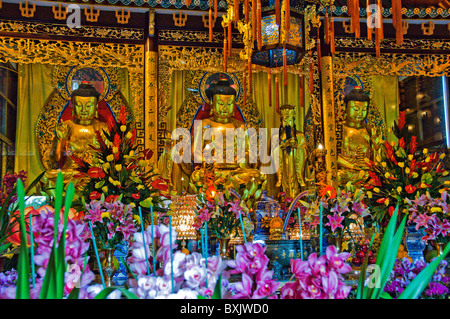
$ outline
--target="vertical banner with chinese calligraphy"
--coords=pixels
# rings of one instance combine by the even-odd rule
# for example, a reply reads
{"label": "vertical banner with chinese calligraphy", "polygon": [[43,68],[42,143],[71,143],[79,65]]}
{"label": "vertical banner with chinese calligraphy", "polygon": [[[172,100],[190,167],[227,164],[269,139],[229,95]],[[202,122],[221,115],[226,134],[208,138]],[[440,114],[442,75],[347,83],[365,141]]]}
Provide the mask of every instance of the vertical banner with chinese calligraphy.
{"label": "vertical banner with chinese calligraphy", "polygon": [[327,184],[334,185],[336,181],[337,171],[336,125],[334,102],[333,77],[333,71],[332,56],[323,56],[321,59],[321,77],[322,97],[323,109],[322,107],[323,126],[324,146],[327,152],[325,156],[327,176]]}
{"label": "vertical banner with chinese calligraphy", "polygon": [[145,148],[148,149],[153,150],[153,155],[151,159],[151,162],[156,164],[157,160],[157,113],[158,107],[157,100],[158,102],[157,89],[157,53],[154,47],[154,39],[149,37],[145,47],[145,106],[144,110],[145,122]]}

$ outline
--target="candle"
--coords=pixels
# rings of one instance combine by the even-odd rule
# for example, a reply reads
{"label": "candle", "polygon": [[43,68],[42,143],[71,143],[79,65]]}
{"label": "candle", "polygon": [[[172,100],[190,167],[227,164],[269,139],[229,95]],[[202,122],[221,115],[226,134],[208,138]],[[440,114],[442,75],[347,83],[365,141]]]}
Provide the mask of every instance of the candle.
{"label": "candle", "polygon": [[[146,262],[147,270],[147,274],[150,275],[150,270],[147,253],[147,246],[145,240],[144,224],[142,216],[141,207],[139,207],[139,214],[141,231],[143,239],[144,250]],[[153,237],[152,240],[153,242]],[[152,219],[152,216],[151,217]]]}
{"label": "candle", "polygon": [[152,244],[153,254],[153,263],[152,261],[153,268],[153,272],[155,276],[156,274],[156,263],[155,246],[154,240],[153,219],[153,204],[151,204],[150,207],[150,211],[151,229]]}
{"label": "candle", "polygon": [[217,16],[217,0],[214,0],[214,17],[216,20]]}
{"label": "candle", "polygon": [[30,242],[31,248],[30,246],[31,258],[31,266],[32,275],[31,273],[32,279],[32,287],[35,288],[35,272],[34,253],[34,239],[33,232],[32,219],[32,215],[31,212],[29,216],[30,218]]}
{"label": "candle", "polygon": [[279,113],[279,84],[278,75],[276,75],[275,80],[275,104],[276,112]]}
{"label": "candle", "polygon": [[249,0],[245,0],[244,3],[244,8],[245,22],[248,23],[249,19]]}
{"label": "candle", "polygon": [[97,261],[99,269],[101,279],[103,287],[104,288],[106,287],[103,275],[102,268],[97,248],[94,234],[91,222],[90,220],[88,223],[89,224],[92,240],[93,246]]}
{"label": "candle", "polygon": [[262,41],[261,22],[261,4],[260,0],[257,0],[257,40],[258,50],[261,50],[262,45]]}
{"label": "candle", "polygon": [[322,253],[323,241],[322,237],[323,227],[322,214],[323,216],[323,205],[324,204],[320,203],[320,229],[319,238],[320,246],[320,250],[319,254],[321,255]]}
{"label": "candle", "polygon": [[303,249],[302,236],[301,223],[301,219],[300,208],[298,208],[298,216],[299,232],[299,236],[300,252],[300,257],[302,261],[303,259]]}
{"label": "candle", "polygon": [[172,222],[171,215],[169,215],[169,233],[170,247],[170,251],[171,269],[171,279],[172,289],[172,293],[175,293],[174,286],[174,282],[173,265],[173,257],[172,240]]}
{"label": "candle", "polygon": [[288,43],[289,39],[290,21],[290,1],[288,0],[284,0],[286,1],[285,6],[285,24],[286,40]]}

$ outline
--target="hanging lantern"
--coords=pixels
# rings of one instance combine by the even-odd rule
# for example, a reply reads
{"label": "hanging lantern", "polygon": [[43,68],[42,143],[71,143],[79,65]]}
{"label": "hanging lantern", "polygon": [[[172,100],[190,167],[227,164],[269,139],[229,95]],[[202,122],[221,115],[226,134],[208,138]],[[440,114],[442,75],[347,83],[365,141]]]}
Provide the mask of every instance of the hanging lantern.
{"label": "hanging lantern", "polygon": [[205,193],[207,201],[213,202],[215,197],[217,193],[217,191],[213,183],[210,183]]}
{"label": "hanging lantern", "polygon": [[[281,67],[286,65],[293,65],[299,63],[305,53],[304,0],[296,0],[270,0],[268,1],[260,1],[261,5],[261,18],[258,17],[256,23],[261,22],[257,29],[261,30],[260,37],[260,47],[256,46],[257,50],[253,51],[251,63],[271,68]],[[283,59],[284,54],[286,55]]]}

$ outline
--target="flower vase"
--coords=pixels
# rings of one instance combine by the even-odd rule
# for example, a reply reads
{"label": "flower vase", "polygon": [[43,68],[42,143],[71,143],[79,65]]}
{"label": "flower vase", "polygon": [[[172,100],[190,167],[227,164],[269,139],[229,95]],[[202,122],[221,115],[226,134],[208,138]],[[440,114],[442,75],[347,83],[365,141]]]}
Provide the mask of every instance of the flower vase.
{"label": "flower vase", "polygon": [[435,244],[436,256],[437,257],[441,256],[443,253],[443,251],[445,247],[445,243],[436,242]]}
{"label": "flower vase", "polygon": [[219,242],[219,253],[222,259],[224,260],[228,259],[228,255],[227,250],[228,244],[230,239],[228,238],[218,238]]}
{"label": "flower vase", "polygon": [[337,253],[341,253],[342,252],[342,248],[343,238],[342,236],[329,236],[328,240],[329,244],[330,245],[334,245],[336,247]]}
{"label": "flower vase", "polygon": [[112,279],[117,270],[114,263],[114,258],[116,258],[112,255],[114,254],[115,248],[108,248],[103,250],[103,259],[101,263],[102,267],[102,270],[105,282],[105,286],[110,288],[113,284],[113,283]]}

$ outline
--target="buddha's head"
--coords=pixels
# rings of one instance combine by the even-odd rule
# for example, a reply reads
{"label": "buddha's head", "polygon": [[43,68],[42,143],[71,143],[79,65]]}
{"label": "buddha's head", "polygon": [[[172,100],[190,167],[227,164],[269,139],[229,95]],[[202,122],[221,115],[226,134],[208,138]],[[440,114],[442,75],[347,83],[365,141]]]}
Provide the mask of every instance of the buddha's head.
{"label": "buddha's head", "polygon": [[71,96],[72,106],[72,116],[76,119],[82,123],[89,124],[92,120],[98,116],[97,112],[98,108],[98,101],[100,94],[92,85],[85,83],[81,83],[77,89],[73,91]]}
{"label": "buddha's head", "polygon": [[366,120],[368,113],[368,109],[370,101],[370,97],[358,86],[357,86],[349,92],[344,98],[344,102],[346,106],[345,117],[346,115],[346,122],[350,124],[360,125]]}
{"label": "buddha's head", "polygon": [[214,117],[224,120],[233,117],[234,113],[234,103],[237,93],[235,89],[231,87],[230,82],[226,79],[221,79],[216,83],[212,84],[204,91],[211,102],[211,112]]}

